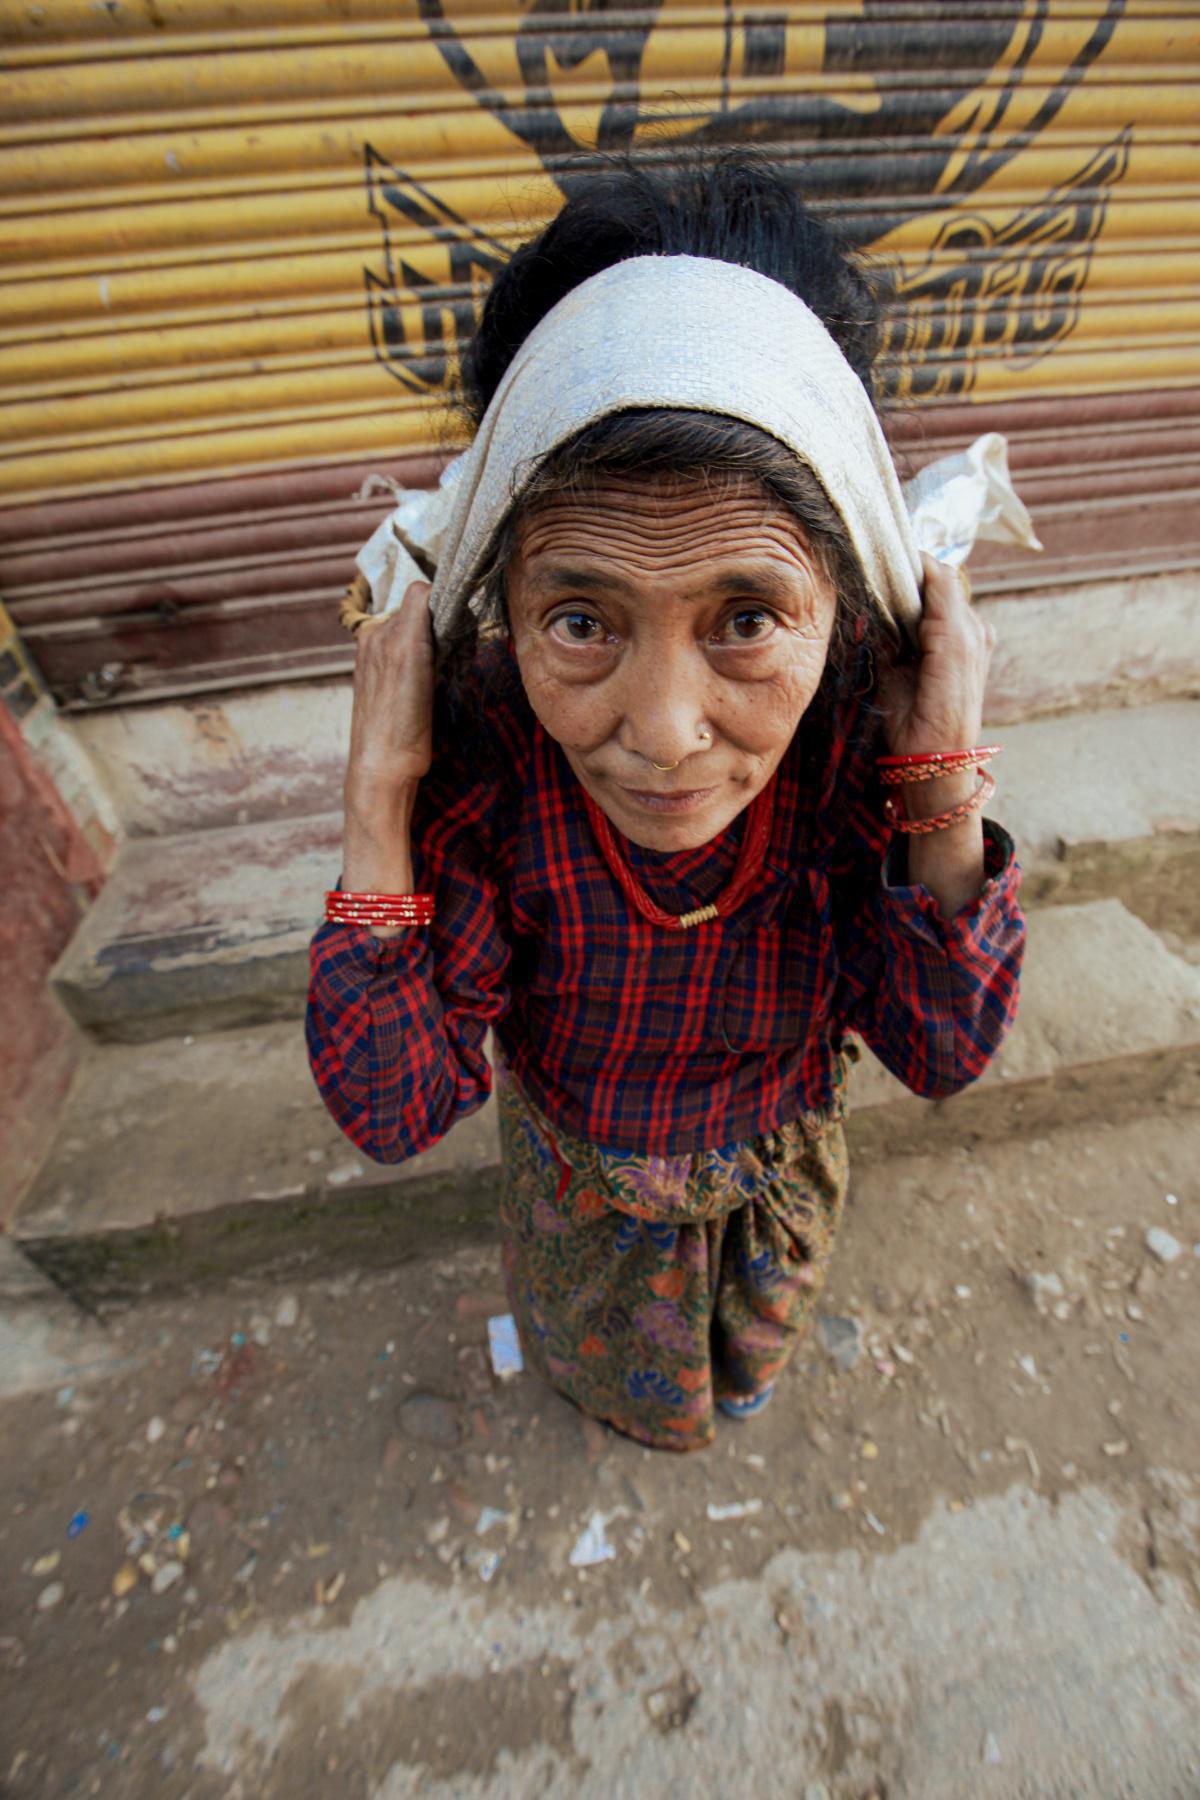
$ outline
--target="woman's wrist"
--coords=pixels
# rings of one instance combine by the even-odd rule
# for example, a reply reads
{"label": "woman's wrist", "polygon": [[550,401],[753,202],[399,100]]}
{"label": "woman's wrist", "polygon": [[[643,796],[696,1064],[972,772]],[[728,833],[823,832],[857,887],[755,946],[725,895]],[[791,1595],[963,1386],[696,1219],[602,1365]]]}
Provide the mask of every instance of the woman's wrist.
{"label": "woman's wrist", "polygon": [[345,817],[365,829],[376,829],[382,834],[392,829],[396,820],[410,823],[419,785],[418,778],[351,768],[346,777],[343,790]]}
{"label": "woman's wrist", "polygon": [[933,894],[943,918],[950,919],[979,896],[985,876],[983,827],[979,814],[974,814],[960,824],[925,836],[906,837],[909,882],[926,887]]}
{"label": "woman's wrist", "polygon": [[[889,791],[898,797],[902,813],[907,818],[915,820],[929,819],[950,811],[969,799],[979,786],[980,776],[978,769],[969,769],[962,772],[904,784]],[[961,827],[955,826],[946,829],[956,830]]]}
{"label": "woman's wrist", "polygon": [[[414,878],[411,844],[411,825],[418,784],[415,780],[396,783],[350,775],[346,781],[343,844],[342,888],[349,893],[407,894],[413,892]],[[373,933],[384,940],[399,935],[400,928],[380,928]]]}
{"label": "woman's wrist", "polygon": [[[943,919],[950,919],[977,898],[985,877],[982,817],[978,811],[972,811],[957,823],[923,834],[905,834],[908,882],[925,887],[933,895]],[[899,796],[902,813],[908,819],[931,819],[948,812],[969,800],[979,786],[980,772],[976,769],[908,784],[890,791]]]}

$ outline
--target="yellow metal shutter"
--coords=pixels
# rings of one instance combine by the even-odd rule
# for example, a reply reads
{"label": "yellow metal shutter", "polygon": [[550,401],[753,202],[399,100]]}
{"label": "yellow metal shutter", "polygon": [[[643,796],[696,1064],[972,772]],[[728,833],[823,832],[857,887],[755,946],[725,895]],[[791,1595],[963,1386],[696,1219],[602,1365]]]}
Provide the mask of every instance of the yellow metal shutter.
{"label": "yellow metal shutter", "polygon": [[144,0],[144,4],[59,0],[54,5],[2,4],[0,588],[30,651],[66,705],[106,705],[346,667],[334,606],[355,549],[388,503],[371,473],[429,481],[456,431],[444,401],[458,343],[480,294],[513,245],[554,213],[588,152],[616,150],[656,159],[737,142],[765,146],[858,247],[895,267],[905,308],[891,337],[897,447],[914,461],[993,425],[1005,430],[1048,551],[1036,566],[991,554],[983,574],[998,589],[1200,561],[1194,499],[1200,455],[1199,214],[1195,128],[1200,77],[1200,13],[1191,0],[862,1],[837,7],[662,4],[629,12],[537,0],[519,15],[443,0]]}

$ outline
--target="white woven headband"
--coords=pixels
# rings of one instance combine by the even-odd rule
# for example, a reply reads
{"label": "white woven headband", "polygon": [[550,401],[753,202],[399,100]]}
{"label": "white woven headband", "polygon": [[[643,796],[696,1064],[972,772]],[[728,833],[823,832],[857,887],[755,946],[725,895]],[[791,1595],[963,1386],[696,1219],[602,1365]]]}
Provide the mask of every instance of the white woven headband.
{"label": "white woven headband", "polygon": [[[545,458],[590,423],[619,411],[649,408],[698,410],[739,419],[763,429],[793,451],[814,472],[847,529],[871,596],[889,620],[911,632],[920,614],[921,547],[937,550],[937,543],[914,533],[905,494],[866,390],[812,310],[781,284],[745,267],[691,256],[643,256],[622,261],[583,282],[552,309],[516,351],[470,447],[436,496],[409,494],[364,548],[357,562],[371,585],[376,611],[391,611],[417,572],[403,546],[418,545],[437,568],[429,603],[439,633],[475,593],[486,555],[501,524]],[[988,476],[1002,475],[1003,493],[989,496],[993,511],[1004,513],[1002,534],[1035,544],[1024,509],[1008,487],[1004,440],[994,436],[979,441],[968,457],[990,444]],[[979,528],[978,510],[962,555]],[[917,480],[929,491],[928,469]]]}

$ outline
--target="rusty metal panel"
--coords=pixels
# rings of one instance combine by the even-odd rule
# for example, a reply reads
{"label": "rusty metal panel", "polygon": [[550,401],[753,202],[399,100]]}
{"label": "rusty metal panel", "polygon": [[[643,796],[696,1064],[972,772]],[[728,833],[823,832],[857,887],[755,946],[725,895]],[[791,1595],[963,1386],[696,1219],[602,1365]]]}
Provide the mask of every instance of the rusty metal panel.
{"label": "rusty metal panel", "polygon": [[[915,459],[1003,420],[1050,551],[1037,581],[1123,567],[1175,568],[1197,560],[1200,408],[1199,10],[1191,0],[852,0],[845,6],[656,3],[620,11],[572,0],[536,0],[517,12],[479,0],[158,0],[152,6],[0,0],[0,587],[31,651],[64,703],[87,706],[346,667],[332,606],[350,556],[385,503],[359,491],[372,469],[429,479],[457,429],[445,403],[460,340],[489,281],[517,241],[554,214],[590,153],[619,150],[654,159],[741,142],[765,146],[857,246],[894,269],[901,299],[887,346],[897,442]],[[1032,577],[990,557],[985,578],[1008,587]]]}

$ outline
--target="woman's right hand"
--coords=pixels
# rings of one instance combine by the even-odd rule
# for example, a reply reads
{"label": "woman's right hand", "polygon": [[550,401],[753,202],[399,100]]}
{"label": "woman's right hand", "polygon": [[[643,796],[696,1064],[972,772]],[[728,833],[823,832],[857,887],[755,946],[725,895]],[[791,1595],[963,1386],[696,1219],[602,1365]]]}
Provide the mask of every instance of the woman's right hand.
{"label": "woman's right hand", "polygon": [[[399,611],[358,626],[350,752],[345,784],[345,816],[342,884],[345,891],[402,894],[414,891],[410,828],[417,786],[431,765],[434,680],[434,649],[428,601],[430,585],[420,581],[409,586]],[[399,935],[396,929],[378,929],[374,935],[385,939]]]}
{"label": "woman's right hand", "polygon": [[360,625],[356,634],[357,653],[349,760],[346,779],[347,797],[383,795],[414,787],[429,770],[432,759],[432,726],[434,683],[434,646],[428,602],[430,584],[417,581],[408,587],[399,610]]}

